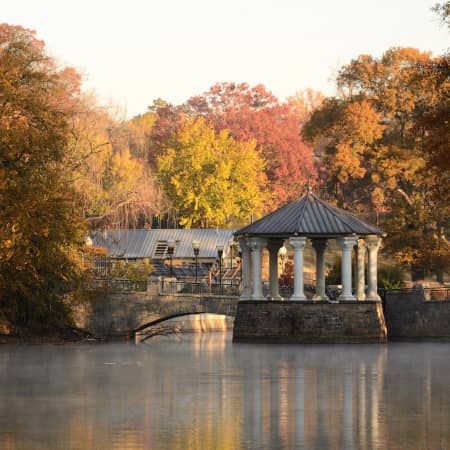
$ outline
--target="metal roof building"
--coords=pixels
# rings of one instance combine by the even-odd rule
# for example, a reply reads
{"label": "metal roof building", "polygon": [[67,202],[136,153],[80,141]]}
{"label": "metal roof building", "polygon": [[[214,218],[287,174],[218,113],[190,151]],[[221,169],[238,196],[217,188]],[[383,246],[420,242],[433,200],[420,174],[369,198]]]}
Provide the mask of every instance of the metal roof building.
{"label": "metal roof building", "polygon": [[171,240],[176,242],[173,259],[185,259],[193,257],[193,249],[192,244],[195,239],[200,243],[199,260],[208,258],[213,259],[217,257],[217,245],[222,245],[224,255],[228,255],[230,244],[233,239],[234,229],[133,229],[119,229],[117,230],[107,230],[94,233],[91,236],[93,246],[104,247],[108,249],[108,255],[114,258],[127,259],[140,259],[144,258],[157,259],[164,259],[167,254],[167,243]]}

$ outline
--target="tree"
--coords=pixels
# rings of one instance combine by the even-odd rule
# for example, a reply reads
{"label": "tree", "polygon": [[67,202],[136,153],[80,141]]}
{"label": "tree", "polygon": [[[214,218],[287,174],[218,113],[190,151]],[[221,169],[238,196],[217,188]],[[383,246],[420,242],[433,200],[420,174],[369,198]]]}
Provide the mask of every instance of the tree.
{"label": "tree", "polygon": [[195,226],[205,227],[212,226],[227,226],[248,221],[252,213],[259,213],[263,208],[266,197],[265,186],[264,164],[254,141],[240,142],[232,138],[227,130],[215,131],[214,126],[202,118],[187,120],[173,139],[173,146],[158,158],[157,163],[159,177],[172,204],[180,212],[181,224],[189,228]]}
{"label": "tree", "polygon": [[157,115],[149,136],[148,149],[148,160],[151,166],[152,167],[156,167],[157,159],[160,156],[169,148],[173,146],[173,139],[185,121],[185,116],[182,111],[182,107],[175,106],[161,99],[156,99],[149,108],[150,113]]}
{"label": "tree", "polygon": [[243,142],[253,139],[261,150],[262,155],[266,161],[265,171],[270,185],[270,190],[273,194],[273,207],[300,196],[309,178],[315,178],[316,174],[314,164],[312,148],[303,143],[301,139],[301,126],[298,115],[294,109],[287,103],[281,104],[277,98],[267,91],[263,85],[252,87],[245,83],[220,83],[213,86],[202,95],[193,97],[183,106],[183,113],[191,117],[202,116],[213,123],[217,131],[228,130],[233,138]]}
{"label": "tree", "polygon": [[128,145],[130,149],[131,155],[135,158],[143,161],[147,160],[149,152],[149,142],[152,129],[157,119],[156,114],[149,112],[134,117],[127,122],[128,136]]}
{"label": "tree", "polygon": [[54,61],[46,55],[43,41],[37,40],[34,32],[21,27],[0,24],[0,33],[0,222],[0,306],[13,320],[17,313],[25,320],[24,310],[32,313],[35,320],[42,321],[66,316],[62,295],[72,288],[80,274],[80,268],[77,264],[74,251],[80,247],[84,236],[84,227],[79,215],[76,195],[71,186],[69,174],[64,165],[67,149],[68,119],[75,111],[78,100],[80,76],[71,68],[59,69]]}
{"label": "tree", "polygon": [[[153,117],[149,116],[140,116],[127,122],[113,117],[107,109],[98,107],[94,98],[85,98],[72,122],[69,144],[72,150],[71,154],[76,156],[73,166],[74,170],[74,186],[80,197],[83,215],[91,228],[119,227],[124,228],[142,226],[151,223],[153,215],[158,214],[165,208],[164,196],[159,188],[145,159],[141,157],[146,147],[146,130],[151,126]],[[134,157],[129,149],[133,147]]]}
{"label": "tree", "polygon": [[323,102],[325,97],[322,93],[318,91],[314,91],[313,89],[308,88],[301,91],[296,92],[292,97],[288,97],[287,101],[296,114],[302,126],[308,121],[312,113],[321,106]]}
{"label": "tree", "polygon": [[387,240],[388,247],[402,263],[409,263],[418,277],[423,268],[429,268],[441,278],[449,259],[449,248],[445,233],[448,210],[448,163],[443,156],[448,150],[448,77],[431,70],[426,77],[424,68],[444,67],[446,58],[432,58],[430,54],[410,48],[391,48],[379,59],[363,54],[340,70],[338,78],[339,97],[326,99],[321,108],[314,112],[304,128],[304,134],[311,142],[322,143],[325,147],[324,164],[328,171],[327,184],[329,190],[341,206],[368,212],[385,213],[381,224],[389,232]]}
{"label": "tree", "polygon": [[433,6],[432,10],[439,16],[442,23],[446,25],[450,30],[450,1],[448,1],[441,3],[437,3]]}
{"label": "tree", "polygon": [[422,150],[426,159],[427,167],[433,173],[433,177],[436,181],[435,187],[448,185],[450,178],[450,162],[448,156],[448,152],[450,121],[450,55],[444,55],[417,66],[412,80],[415,86],[421,89],[422,95],[417,105],[413,121],[413,132],[420,136]]}

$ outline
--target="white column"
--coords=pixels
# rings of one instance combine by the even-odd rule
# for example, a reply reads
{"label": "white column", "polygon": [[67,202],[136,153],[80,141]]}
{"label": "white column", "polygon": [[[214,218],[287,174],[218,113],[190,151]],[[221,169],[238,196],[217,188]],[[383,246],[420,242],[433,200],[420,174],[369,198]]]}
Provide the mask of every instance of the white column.
{"label": "white column", "polygon": [[313,300],[327,300],[325,280],[325,252],[329,242],[325,239],[315,239],[312,243],[315,250],[316,258],[316,291]]}
{"label": "white column", "polygon": [[243,289],[239,300],[250,300],[252,292],[251,287],[251,252],[250,246],[247,238],[240,238],[239,243],[242,254],[241,262],[242,278],[242,285]]}
{"label": "white column", "polygon": [[288,239],[290,244],[294,250],[294,290],[293,294],[290,298],[290,300],[306,300],[304,293],[304,277],[303,256],[304,248],[306,244],[306,237],[292,237]]}
{"label": "white column", "polygon": [[367,300],[375,300],[379,301],[381,300],[377,292],[377,264],[378,250],[380,246],[381,242],[381,237],[374,235],[368,236],[365,240],[368,251],[368,287]]}
{"label": "white column", "polygon": [[282,300],[279,294],[278,273],[278,251],[282,245],[282,241],[278,240],[269,240],[268,244],[269,256],[270,280],[270,293],[269,298],[272,300]]}
{"label": "white column", "polygon": [[342,269],[342,281],[343,289],[342,293],[339,297],[339,300],[343,301],[352,300],[356,300],[352,293],[352,250],[355,245],[357,240],[356,237],[343,237],[338,239],[337,240],[337,244],[341,247],[342,251],[342,259],[341,263]]}
{"label": "white column", "polygon": [[261,238],[253,237],[249,241],[252,252],[251,251],[252,267],[253,274],[252,279],[252,284],[253,286],[251,298],[253,300],[265,300],[263,296],[262,288],[261,271],[262,266],[261,261],[261,252],[263,248],[267,245],[267,241]]}
{"label": "white column", "polygon": [[357,299],[361,301],[365,300],[366,296],[365,295],[365,244],[364,240],[360,239],[357,242]]}

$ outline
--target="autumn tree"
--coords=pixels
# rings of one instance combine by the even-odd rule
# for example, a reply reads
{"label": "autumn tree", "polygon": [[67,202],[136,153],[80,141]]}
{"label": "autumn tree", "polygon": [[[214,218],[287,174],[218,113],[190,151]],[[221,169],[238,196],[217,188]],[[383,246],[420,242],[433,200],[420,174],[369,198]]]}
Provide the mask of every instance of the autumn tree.
{"label": "autumn tree", "polygon": [[[384,218],[381,224],[388,232],[387,245],[400,261],[411,265],[416,276],[420,276],[418,269],[429,268],[442,278],[442,272],[448,264],[448,245],[445,233],[448,202],[439,192],[443,193],[439,186],[446,178],[445,162],[439,157],[441,149],[448,148],[448,97],[448,78],[421,75],[424,67],[431,67],[442,64],[442,57],[433,58],[429,53],[410,48],[391,48],[380,59],[363,54],[340,70],[337,81],[340,96],[325,100],[321,108],[314,112],[304,128],[304,135],[312,142],[325,144],[324,164],[327,169],[327,186],[339,205],[362,211],[384,213]],[[439,121],[426,121],[430,114]]]}
{"label": "autumn tree", "polygon": [[315,91],[310,88],[308,88],[297,92],[292,96],[288,97],[287,101],[290,106],[296,114],[299,121],[302,126],[309,120],[313,112],[321,106],[325,98],[323,94],[319,91]]}
{"label": "autumn tree", "polygon": [[323,157],[323,163],[327,170],[326,184],[330,193],[333,194],[340,207],[357,209],[371,202],[371,198],[378,206],[380,199],[376,197],[378,191],[368,190],[367,184],[377,180],[375,176],[367,176],[367,160],[371,160],[373,155],[370,155],[374,142],[381,137],[383,127],[380,121],[380,117],[367,101],[347,101],[332,98],[326,100],[321,108],[313,114],[310,122],[306,124],[304,132],[306,137],[314,136],[316,145],[322,144],[325,149]]}
{"label": "autumn tree", "polygon": [[155,114],[155,119],[148,140],[148,161],[152,167],[156,167],[158,157],[162,155],[167,149],[172,147],[174,143],[174,138],[184,123],[186,118],[182,106],[175,106],[161,99],[157,99],[148,107],[150,114]]}
{"label": "autumn tree", "polygon": [[202,118],[187,120],[174,137],[172,147],[158,157],[157,162],[159,177],[169,198],[180,213],[181,225],[189,227],[228,226],[248,222],[252,213],[259,213],[263,208],[266,197],[265,186],[264,164],[254,141],[241,142],[234,139],[227,130],[216,131],[213,125]]}
{"label": "autumn tree", "polygon": [[74,113],[78,100],[80,78],[72,68],[60,68],[45,52],[44,43],[37,39],[34,32],[21,27],[0,24],[0,277],[0,306],[13,320],[16,313],[24,320],[27,311],[38,321],[49,321],[64,317],[65,311],[61,296],[70,289],[80,273],[73,251],[83,242],[84,230],[77,206],[77,197],[71,186],[70,176],[64,165],[67,149],[68,118]]}
{"label": "autumn tree", "polygon": [[116,116],[105,107],[98,107],[95,99],[85,96],[72,120],[69,137],[70,154],[74,155],[74,186],[80,197],[82,212],[90,228],[118,227],[123,228],[142,226],[151,223],[153,215],[160,213],[165,208],[164,196],[154,178],[146,160],[143,156],[146,152],[146,134],[151,128],[153,117],[145,115],[126,121]]}
{"label": "autumn tree", "polygon": [[245,83],[220,83],[211,87],[208,91],[201,95],[193,97],[183,106],[182,113],[192,117],[204,117],[213,123],[217,131],[222,130],[229,130],[232,137],[237,140],[243,142],[254,139],[266,162],[265,170],[273,198],[273,207],[299,196],[308,179],[315,177],[312,148],[301,141],[301,124],[295,110],[287,103],[280,103],[276,97],[266,90],[262,84],[252,87]]}
{"label": "autumn tree", "polygon": [[128,140],[128,147],[133,158],[146,162],[150,151],[150,139],[153,127],[157,119],[157,115],[149,111],[145,113],[134,117],[125,123]]}

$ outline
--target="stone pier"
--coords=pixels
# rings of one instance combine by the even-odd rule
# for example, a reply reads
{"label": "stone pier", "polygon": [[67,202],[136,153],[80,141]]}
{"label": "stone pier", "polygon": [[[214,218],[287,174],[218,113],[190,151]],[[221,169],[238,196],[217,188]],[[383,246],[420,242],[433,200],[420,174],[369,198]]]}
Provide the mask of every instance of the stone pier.
{"label": "stone pier", "polygon": [[233,334],[233,342],[272,343],[381,343],[387,342],[387,332],[381,303],[377,301],[348,301],[337,303],[310,301],[275,301],[239,301],[237,310]]}

